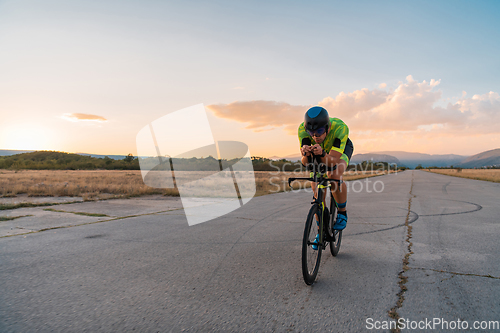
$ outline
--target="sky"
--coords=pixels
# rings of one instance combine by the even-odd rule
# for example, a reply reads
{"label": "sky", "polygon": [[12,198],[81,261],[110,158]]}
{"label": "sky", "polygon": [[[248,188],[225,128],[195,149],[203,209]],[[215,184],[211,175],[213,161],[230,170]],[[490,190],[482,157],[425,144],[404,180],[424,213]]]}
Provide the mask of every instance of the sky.
{"label": "sky", "polygon": [[[0,1],[0,149],[47,150],[101,154],[137,154],[136,137],[142,129],[167,114],[204,103],[214,139],[245,142],[252,156],[289,156],[298,154],[297,129],[309,107],[319,104],[348,125],[356,153],[398,150],[435,154],[471,155],[500,146],[500,3],[496,1],[353,1],[349,2],[329,1],[81,1]],[[182,146],[182,140],[197,138],[195,118],[176,143]]]}

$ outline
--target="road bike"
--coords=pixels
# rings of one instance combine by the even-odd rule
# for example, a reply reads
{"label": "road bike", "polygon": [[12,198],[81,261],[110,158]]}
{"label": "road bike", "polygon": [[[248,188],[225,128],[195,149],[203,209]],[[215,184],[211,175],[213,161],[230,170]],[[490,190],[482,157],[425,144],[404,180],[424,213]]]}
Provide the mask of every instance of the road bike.
{"label": "road bike", "polygon": [[[333,185],[340,186],[342,181],[326,178],[324,174],[319,172],[311,172],[311,178],[288,178],[289,187],[293,181],[300,180],[309,180],[317,183],[317,197],[313,198],[312,205],[307,216],[302,243],[302,271],[304,280],[307,285],[312,285],[314,282],[318,273],[322,251],[325,250],[328,244],[330,245],[330,251],[333,256],[337,256],[340,248],[342,237],[342,230],[334,230],[333,226],[335,223],[338,209],[336,201],[332,195],[326,195],[325,190]],[[328,206],[327,197],[331,198]],[[321,199],[325,196],[325,202]]]}

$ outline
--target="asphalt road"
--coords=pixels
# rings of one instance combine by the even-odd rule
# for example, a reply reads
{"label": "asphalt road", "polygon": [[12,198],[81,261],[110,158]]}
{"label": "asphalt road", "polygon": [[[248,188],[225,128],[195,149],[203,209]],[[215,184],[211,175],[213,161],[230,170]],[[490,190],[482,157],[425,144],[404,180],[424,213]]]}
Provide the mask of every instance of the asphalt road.
{"label": "asphalt road", "polygon": [[[3,235],[19,234],[0,239],[0,332],[123,332],[128,331],[153,332],[206,331],[223,332],[351,332],[370,331],[368,323],[390,321],[389,311],[402,318],[414,321],[437,318],[449,321],[466,320],[471,328],[473,321],[500,321],[499,208],[500,184],[458,178],[417,171],[407,171],[398,174],[372,178],[369,184],[351,186],[348,203],[349,219],[339,255],[335,258],[325,251],[317,281],[312,287],[303,283],[300,263],[301,241],[305,217],[310,205],[311,194],[306,192],[282,193],[255,198],[238,210],[212,221],[189,227],[177,200],[136,199],[54,206],[58,210],[107,214],[109,217],[93,217],[33,208],[2,212],[2,215],[35,215],[1,223]],[[36,232],[52,224],[67,227]],[[379,192],[383,182],[384,190],[379,193],[372,191],[375,180]]]}

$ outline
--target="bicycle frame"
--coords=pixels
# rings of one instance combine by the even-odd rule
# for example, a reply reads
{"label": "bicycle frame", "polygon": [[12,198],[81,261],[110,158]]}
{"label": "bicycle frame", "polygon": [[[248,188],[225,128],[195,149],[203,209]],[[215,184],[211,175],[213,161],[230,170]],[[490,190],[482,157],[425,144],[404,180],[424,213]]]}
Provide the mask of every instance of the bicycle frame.
{"label": "bicycle frame", "polygon": [[[288,183],[290,187],[292,182],[296,180],[308,180],[317,183],[317,197],[310,204],[317,205],[321,214],[319,218],[319,233],[320,237],[319,244],[324,250],[326,247],[324,227],[324,219],[326,206],[325,205],[325,201],[323,200],[324,192],[325,188],[331,187],[331,182],[336,182],[340,186],[342,182],[341,180],[332,179],[323,177],[323,174],[316,172],[314,172],[313,177],[308,178],[298,177],[293,177],[288,179]],[[333,208],[333,204],[337,205],[337,204],[332,194],[330,209]],[[326,240],[335,242],[335,233],[332,239]],[[329,210],[328,219],[331,213]]]}

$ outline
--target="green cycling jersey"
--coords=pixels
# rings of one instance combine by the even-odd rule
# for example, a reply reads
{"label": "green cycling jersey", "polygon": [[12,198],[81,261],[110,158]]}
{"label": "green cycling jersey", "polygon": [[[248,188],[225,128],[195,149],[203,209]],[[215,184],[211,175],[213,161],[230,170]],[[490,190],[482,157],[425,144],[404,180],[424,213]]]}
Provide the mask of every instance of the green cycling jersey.
{"label": "green cycling jersey", "polygon": [[[337,118],[330,117],[330,128],[328,132],[324,141],[319,145],[328,153],[332,150],[342,153],[341,159],[345,161],[349,165],[349,158],[344,152],[349,133],[349,129],[347,125],[341,120]],[[298,129],[298,133],[299,143],[301,144],[303,138],[310,138],[313,145],[317,144],[316,143],[306,130],[304,124],[305,123],[301,123]]]}

